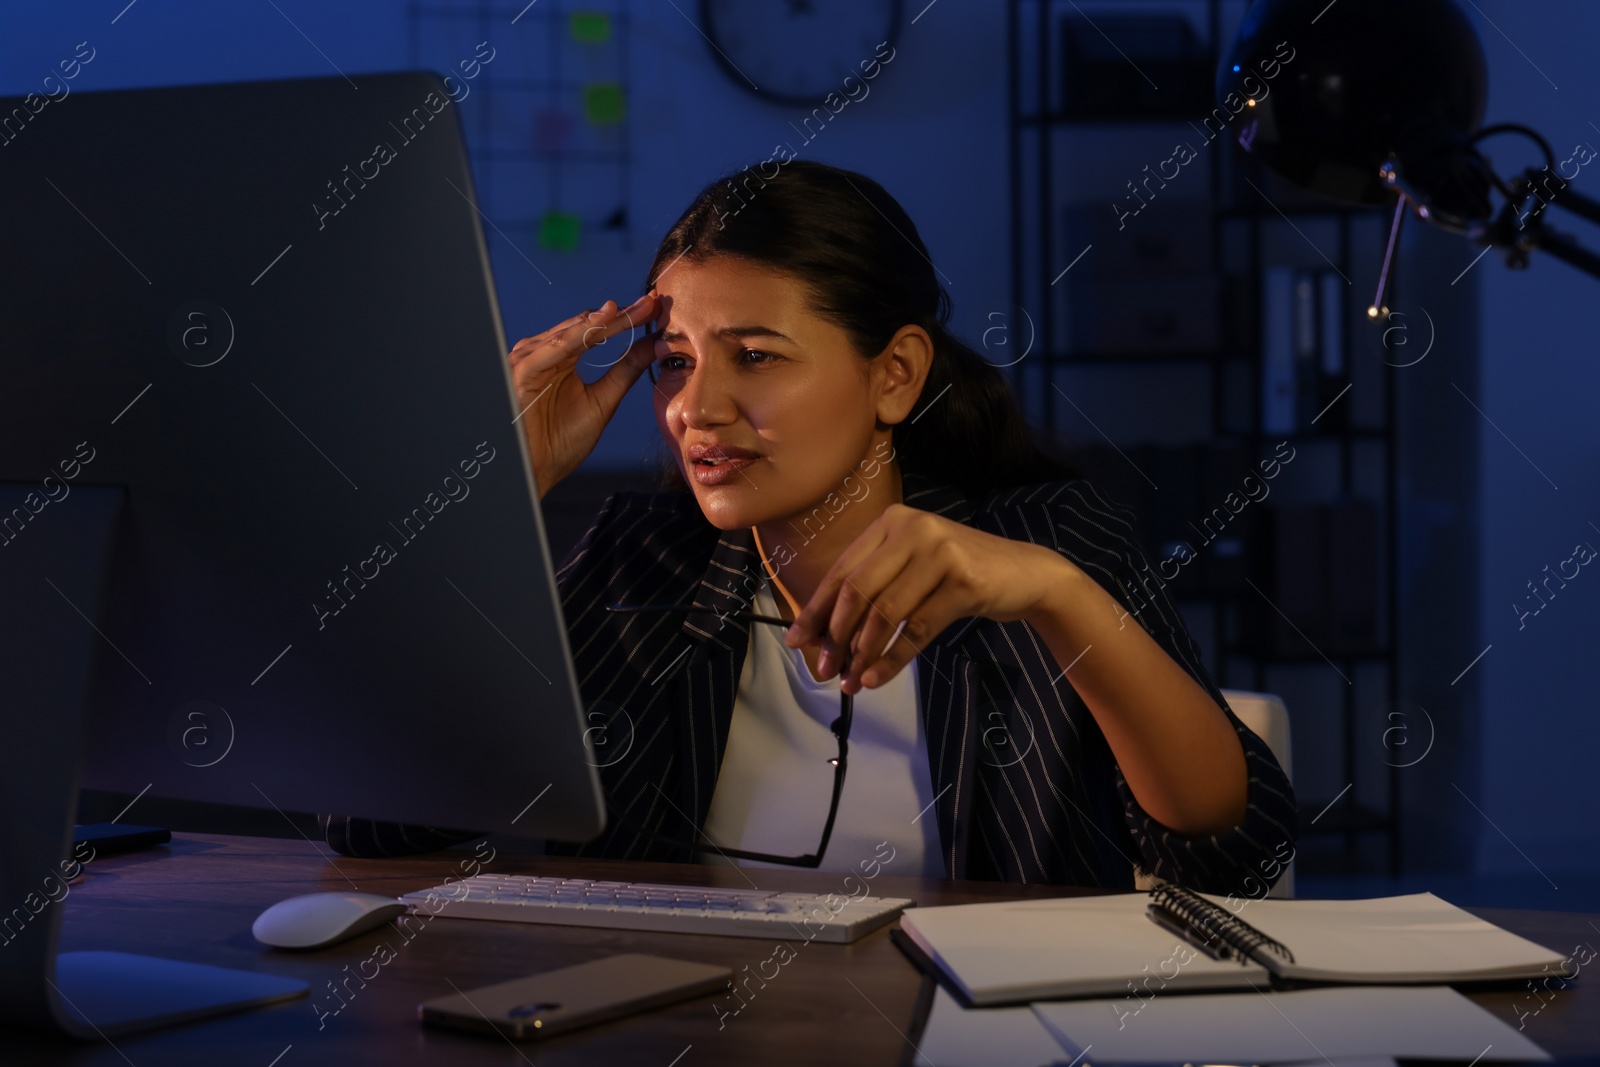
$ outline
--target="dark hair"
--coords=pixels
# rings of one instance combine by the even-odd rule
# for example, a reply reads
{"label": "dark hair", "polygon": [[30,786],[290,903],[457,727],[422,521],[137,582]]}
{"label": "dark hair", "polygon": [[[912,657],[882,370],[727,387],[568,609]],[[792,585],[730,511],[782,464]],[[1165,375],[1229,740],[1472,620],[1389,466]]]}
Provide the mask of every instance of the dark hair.
{"label": "dark hair", "polygon": [[[813,161],[769,161],[708,183],[663,238],[644,282],[647,290],[667,268],[682,259],[698,263],[719,255],[736,257],[794,276],[805,286],[813,311],[844,329],[857,353],[868,359],[882,351],[897,330],[908,323],[922,326],[932,338],[934,353],[923,388],[921,413],[892,427],[892,441],[902,469],[932,475],[972,496],[997,488],[1080,477],[1073,465],[1043,448],[1031,432],[1000,369],[946,330],[951,304],[914,224],[897,201],[878,183],[860,174]],[[662,489],[689,490],[671,459],[662,466]]]}

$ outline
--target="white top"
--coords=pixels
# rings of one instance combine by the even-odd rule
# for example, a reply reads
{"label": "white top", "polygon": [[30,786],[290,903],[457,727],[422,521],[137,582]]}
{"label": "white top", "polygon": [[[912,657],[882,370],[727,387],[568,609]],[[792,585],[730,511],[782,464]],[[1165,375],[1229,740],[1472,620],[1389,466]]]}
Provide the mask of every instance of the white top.
{"label": "white top", "polygon": [[[811,673],[801,649],[785,646],[781,627],[751,621],[749,647],[742,667],[727,743],[705,829],[711,840],[724,846],[788,856],[806,854],[818,847],[831,796],[837,741],[830,728],[840,711],[840,690],[838,676],[819,683]],[[945,878],[924,725],[918,702],[917,663],[914,658],[885,685],[855,693],[846,778],[833,831],[820,870],[862,872],[902,875]],[[775,617],[779,615],[768,580],[755,593],[751,610]],[[708,849],[699,855],[703,862],[725,864],[731,862]],[[872,862],[892,855],[878,846],[887,840],[893,847],[892,859],[876,868]],[[762,861],[737,860],[738,866],[779,867]]]}

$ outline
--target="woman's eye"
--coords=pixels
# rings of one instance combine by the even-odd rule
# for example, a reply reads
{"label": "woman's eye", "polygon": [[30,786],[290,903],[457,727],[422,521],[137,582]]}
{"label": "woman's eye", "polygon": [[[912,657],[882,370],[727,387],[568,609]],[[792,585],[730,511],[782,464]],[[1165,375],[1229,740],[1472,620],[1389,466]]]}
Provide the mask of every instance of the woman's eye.
{"label": "woman's eye", "polygon": [[659,384],[664,382],[671,386],[678,382],[685,372],[678,364],[682,360],[681,356],[668,352],[658,357],[648,368],[648,373],[652,383],[657,383],[655,387],[660,388]]}
{"label": "woman's eye", "polygon": [[[669,353],[658,358],[657,366],[660,373],[674,373],[688,369],[685,356]],[[760,364],[772,362],[780,358],[777,354],[762,350],[742,348],[737,355],[741,362]]]}

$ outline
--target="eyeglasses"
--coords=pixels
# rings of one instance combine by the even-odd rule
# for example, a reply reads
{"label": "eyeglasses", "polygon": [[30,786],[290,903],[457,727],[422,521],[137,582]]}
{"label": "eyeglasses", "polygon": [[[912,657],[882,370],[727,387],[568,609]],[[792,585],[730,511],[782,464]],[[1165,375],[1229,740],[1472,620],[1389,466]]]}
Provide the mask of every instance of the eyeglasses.
{"label": "eyeglasses", "polygon": [[[646,367],[646,372],[653,386],[658,384],[659,377],[657,369],[657,359],[652,356],[651,360]],[[655,340],[659,340],[663,330],[659,328],[652,332],[649,336]]]}
{"label": "eyeglasses", "polygon": [[[697,826],[695,832],[720,854],[726,857],[813,868],[819,867],[829,842],[837,814],[846,772],[849,733],[853,716],[853,697],[841,688],[840,714],[830,727],[838,742],[838,756],[828,761],[835,768],[830,806],[818,847],[814,853],[790,857],[732,848],[725,848],[715,843]],[[635,605],[607,604],[605,610],[615,612],[662,612],[686,610],[771,624],[787,628],[790,624],[779,618],[746,611],[732,616],[693,604],[657,604]],[[612,806],[611,798],[606,795],[607,810],[621,821],[641,830],[652,839],[679,847],[696,847],[694,843],[654,832]],[[850,650],[846,647],[838,676],[842,679],[850,669]]]}

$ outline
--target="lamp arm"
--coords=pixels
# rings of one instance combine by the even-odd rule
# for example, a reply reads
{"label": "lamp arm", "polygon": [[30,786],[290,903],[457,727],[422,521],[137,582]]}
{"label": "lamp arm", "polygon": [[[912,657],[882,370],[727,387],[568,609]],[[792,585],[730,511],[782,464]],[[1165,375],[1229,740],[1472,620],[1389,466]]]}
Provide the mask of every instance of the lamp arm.
{"label": "lamp arm", "polygon": [[[1546,207],[1558,205],[1582,218],[1600,224],[1600,201],[1575,191],[1569,182],[1544,169],[1530,168],[1512,182],[1513,198],[1508,200],[1492,223],[1472,228],[1468,233],[1477,243],[1506,248],[1508,268],[1521,269],[1528,265],[1528,252],[1538,249],[1593,276],[1600,277],[1600,255],[1580,246],[1574,237],[1546,225],[1544,217]],[[1525,210],[1520,207],[1531,195],[1538,202]]]}
{"label": "lamp arm", "polygon": [[[1513,185],[1513,190],[1523,195],[1531,193],[1540,199],[1545,205],[1556,204],[1589,221],[1600,224],[1600,201],[1575,191],[1571,182],[1544,169],[1528,168]],[[1547,197],[1540,196],[1534,187],[1542,178]],[[1535,212],[1542,215],[1542,206]]]}
{"label": "lamp arm", "polygon": [[[1571,182],[1552,172],[1551,168],[1528,168],[1507,184],[1496,178],[1484,159],[1474,151],[1472,155],[1495,186],[1507,194],[1505,206],[1489,221],[1460,218],[1438,210],[1426,192],[1409,183],[1399,161],[1392,155],[1378,170],[1386,185],[1398,192],[1400,202],[1391,232],[1391,246],[1398,231],[1401,211],[1408,202],[1419,217],[1449,231],[1466,234],[1476,244],[1503,248],[1509,269],[1526,269],[1531,251],[1539,250],[1600,279],[1600,255],[1581,247],[1573,236],[1545,225],[1545,208],[1556,204],[1586,220],[1600,224],[1600,201],[1574,191]],[[1523,127],[1504,125],[1481,130],[1472,142],[1490,133],[1515,129],[1536,138],[1549,156],[1548,146],[1536,133]],[[1370,315],[1381,313],[1387,272],[1385,268]],[[1535,203],[1523,208],[1531,196]],[[1391,255],[1385,254],[1386,269]]]}
{"label": "lamp arm", "polygon": [[1600,278],[1600,255],[1580,246],[1572,236],[1552,230],[1548,230],[1541,225],[1537,229],[1532,246],[1595,277]]}

